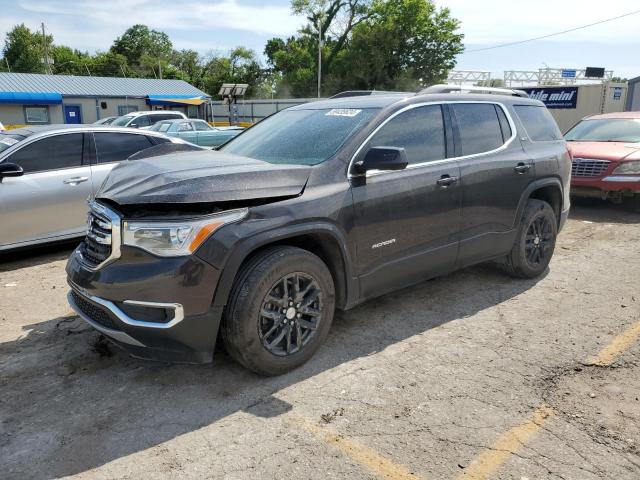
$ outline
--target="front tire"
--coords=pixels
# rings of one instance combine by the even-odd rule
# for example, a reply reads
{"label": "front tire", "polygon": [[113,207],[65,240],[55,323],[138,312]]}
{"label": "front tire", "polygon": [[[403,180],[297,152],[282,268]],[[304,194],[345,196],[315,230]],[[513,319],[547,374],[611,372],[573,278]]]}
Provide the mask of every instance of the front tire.
{"label": "front tire", "polygon": [[504,263],[505,270],[511,275],[520,278],[535,278],[545,272],[552,257],[556,243],[557,231],[557,220],[554,210],[547,202],[536,199],[529,199],[525,207],[514,244],[511,251],[507,256]]}
{"label": "front tire", "polygon": [[227,351],[238,363],[259,374],[269,376],[283,374],[300,366],[313,356],[328,334],[335,312],[335,295],[333,278],[325,263],[314,254],[296,247],[282,246],[266,249],[245,264],[238,275],[229,299],[222,328],[222,335]]}

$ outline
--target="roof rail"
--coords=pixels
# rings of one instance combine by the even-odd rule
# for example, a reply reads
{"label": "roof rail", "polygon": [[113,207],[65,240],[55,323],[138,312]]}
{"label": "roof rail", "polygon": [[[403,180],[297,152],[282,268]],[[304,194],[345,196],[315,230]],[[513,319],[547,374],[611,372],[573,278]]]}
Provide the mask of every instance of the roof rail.
{"label": "roof rail", "polygon": [[529,98],[529,96],[525,91],[516,89],[502,88],[478,86],[465,86],[453,84],[438,84],[426,88],[420,91],[419,94],[457,93],[468,93],[489,94],[513,96]]}
{"label": "roof rail", "polygon": [[350,97],[362,96],[379,95],[413,95],[413,92],[390,91],[376,90],[351,90],[347,91],[343,91],[335,94],[329,97],[331,99]]}

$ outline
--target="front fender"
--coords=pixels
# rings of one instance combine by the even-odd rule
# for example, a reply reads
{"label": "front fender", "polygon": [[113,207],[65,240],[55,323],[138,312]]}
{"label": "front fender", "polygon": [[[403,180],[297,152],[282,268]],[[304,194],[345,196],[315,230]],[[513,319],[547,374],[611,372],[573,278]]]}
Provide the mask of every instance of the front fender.
{"label": "front fender", "polygon": [[240,239],[229,249],[229,253],[220,267],[222,271],[213,299],[213,306],[219,307],[226,305],[230,293],[235,279],[241,266],[246,259],[255,252],[270,245],[279,244],[287,244],[287,239],[294,245],[296,238],[309,235],[327,235],[331,237],[339,249],[344,267],[345,293],[346,304],[354,303],[357,290],[356,281],[352,268],[353,264],[352,257],[345,233],[336,225],[329,222],[313,222],[295,225],[285,225],[253,235],[244,239]]}

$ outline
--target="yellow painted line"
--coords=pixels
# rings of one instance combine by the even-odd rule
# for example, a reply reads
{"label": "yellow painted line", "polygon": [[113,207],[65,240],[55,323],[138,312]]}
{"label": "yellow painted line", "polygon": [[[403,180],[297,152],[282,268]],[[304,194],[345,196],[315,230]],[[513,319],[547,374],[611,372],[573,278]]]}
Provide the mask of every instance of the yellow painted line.
{"label": "yellow painted line", "polygon": [[316,424],[304,417],[293,414],[288,414],[289,418],[293,423],[337,449],[379,477],[390,480],[419,480],[420,478],[409,471],[406,467],[397,464],[382,456],[372,449],[367,446],[333,431],[328,427]]}
{"label": "yellow painted line", "polygon": [[532,419],[507,431],[490,447],[477,456],[458,478],[468,480],[482,480],[488,478],[499,469],[506,460],[534,437],[546,422],[548,422],[553,415],[553,411],[550,407],[543,405],[534,411]]}
{"label": "yellow painted line", "polygon": [[608,344],[595,356],[586,361],[588,364],[593,365],[608,366],[615,362],[619,356],[623,353],[640,338],[640,322],[638,322],[616,337]]}

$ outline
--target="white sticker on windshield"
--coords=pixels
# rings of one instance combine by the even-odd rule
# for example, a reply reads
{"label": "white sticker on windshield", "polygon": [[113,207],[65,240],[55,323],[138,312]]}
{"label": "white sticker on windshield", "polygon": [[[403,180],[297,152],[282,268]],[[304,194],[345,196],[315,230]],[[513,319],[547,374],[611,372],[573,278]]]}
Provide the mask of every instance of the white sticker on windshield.
{"label": "white sticker on windshield", "polygon": [[1,140],[0,139],[0,143],[10,146],[15,144],[19,141],[13,138],[9,137]]}
{"label": "white sticker on windshield", "polygon": [[329,116],[337,116],[354,117],[359,114],[362,110],[358,109],[350,109],[345,108],[341,109],[332,109],[324,115]]}

